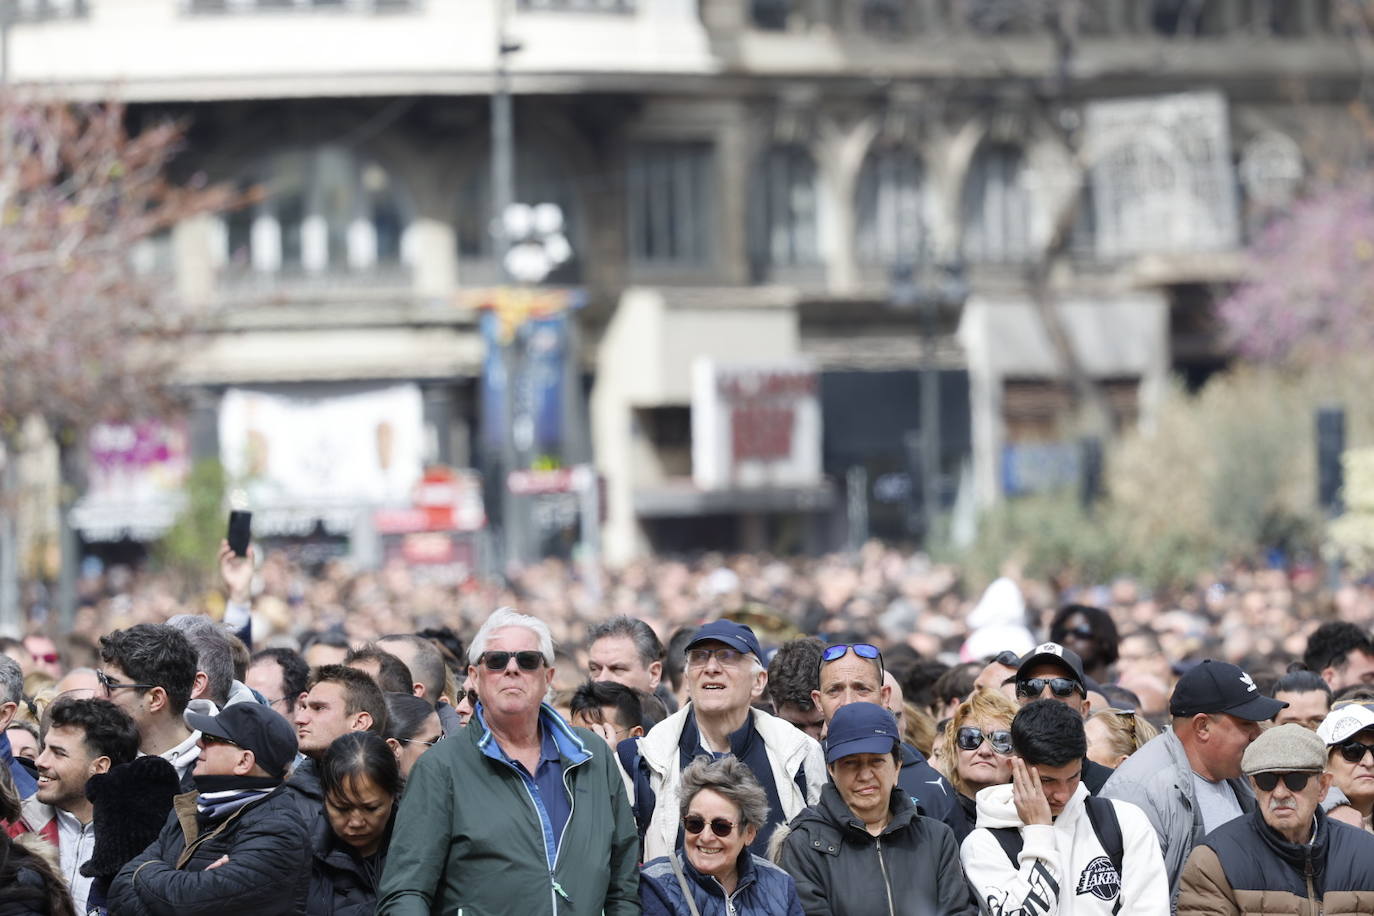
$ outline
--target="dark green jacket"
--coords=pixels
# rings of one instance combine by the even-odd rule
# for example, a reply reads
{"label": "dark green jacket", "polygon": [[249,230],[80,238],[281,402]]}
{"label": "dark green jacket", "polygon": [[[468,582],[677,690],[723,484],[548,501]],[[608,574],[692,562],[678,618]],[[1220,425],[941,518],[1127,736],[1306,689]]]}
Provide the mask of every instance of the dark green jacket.
{"label": "dark green jacket", "polygon": [[551,731],[558,746],[572,809],[553,864],[548,863],[541,818],[520,772],[504,760],[479,708],[469,725],[420,756],[407,782],[379,890],[377,913],[422,916],[462,912],[489,916],[626,916],[640,913],[637,866],[638,835],[619,772],[609,747],[586,730],[569,727],[548,705],[541,708],[541,726]]}

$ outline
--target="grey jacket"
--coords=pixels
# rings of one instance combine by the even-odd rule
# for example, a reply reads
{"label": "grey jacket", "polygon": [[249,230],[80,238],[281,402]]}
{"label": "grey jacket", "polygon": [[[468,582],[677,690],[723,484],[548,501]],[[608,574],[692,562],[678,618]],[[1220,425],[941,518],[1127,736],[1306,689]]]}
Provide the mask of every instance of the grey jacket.
{"label": "grey jacket", "polygon": [[[1105,797],[1130,802],[1143,810],[1158,836],[1169,881],[1171,900],[1176,900],[1179,882],[1185,864],[1194,846],[1201,842],[1205,832],[1202,816],[1195,802],[1192,770],[1182,743],[1169,728],[1128,757],[1108,780],[1101,793]],[[1228,779],[1228,783],[1234,791],[1243,811],[1250,812],[1257,806],[1253,792],[1244,779]]]}

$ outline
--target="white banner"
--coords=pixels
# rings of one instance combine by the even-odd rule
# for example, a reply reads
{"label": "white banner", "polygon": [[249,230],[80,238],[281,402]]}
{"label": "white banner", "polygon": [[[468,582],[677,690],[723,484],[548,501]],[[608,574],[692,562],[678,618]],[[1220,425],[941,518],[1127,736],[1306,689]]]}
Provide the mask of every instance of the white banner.
{"label": "white banner", "polygon": [[222,399],[219,416],[220,457],[232,485],[247,490],[250,508],[257,512],[276,508],[344,506],[408,505],[422,473],[424,433],[422,400],[418,385],[399,385],[362,392],[324,397],[294,397],[248,389],[229,389]]}
{"label": "white banner", "polygon": [[702,357],[693,364],[692,426],[692,458],[694,483],[704,489],[791,487],[817,486],[821,481],[821,418],[817,373],[808,363],[796,362],[743,365],[720,365]]}

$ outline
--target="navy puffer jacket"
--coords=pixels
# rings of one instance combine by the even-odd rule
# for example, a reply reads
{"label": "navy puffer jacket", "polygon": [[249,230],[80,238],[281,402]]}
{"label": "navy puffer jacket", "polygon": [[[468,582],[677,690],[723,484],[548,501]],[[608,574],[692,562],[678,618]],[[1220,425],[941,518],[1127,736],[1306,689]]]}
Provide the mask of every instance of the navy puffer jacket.
{"label": "navy puffer jacket", "polygon": [[[792,877],[773,864],[746,851],[741,852],[739,880],[733,894],[727,896],[717,880],[696,870],[681,851],[676,853],[700,916],[804,916]],[[690,916],[691,912],[669,858],[661,857],[645,865],[640,875],[640,897],[644,916]]]}

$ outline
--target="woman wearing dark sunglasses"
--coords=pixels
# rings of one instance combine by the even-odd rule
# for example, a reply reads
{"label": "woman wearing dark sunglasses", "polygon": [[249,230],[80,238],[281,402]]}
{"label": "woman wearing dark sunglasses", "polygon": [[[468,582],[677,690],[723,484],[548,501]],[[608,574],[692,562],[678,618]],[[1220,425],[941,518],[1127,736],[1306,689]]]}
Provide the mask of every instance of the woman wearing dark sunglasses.
{"label": "woman wearing dark sunglasses", "polygon": [[1010,783],[1012,778],[1010,756],[1012,752],[1010,728],[1017,711],[1016,706],[1000,692],[979,688],[958,707],[946,730],[947,751],[943,759],[947,764],[947,776],[957,793],[958,800],[970,824],[976,823],[976,804],[974,798],[979,791],[990,786]]}
{"label": "woman wearing dark sunglasses", "polygon": [[771,863],[751,854],[748,849],[768,815],[767,795],[747,766],[734,757],[711,758],[699,757],[683,771],[679,790],[683,847],[671,857],[658,858],[645,865],[641,874],[640,895],[644,916],[802,916],[803,912],[792,877]]}
{"label": "woman wearing dark sunglasses", "polygon": [[1332,709],[1316,732],[1327,745],[1328,756],[1327,771],[1332,774],[1332,785],[1322,806],[1332,818],[1374,833],[1374,752],[1374,708],[1364,703],[1351,703]]}

